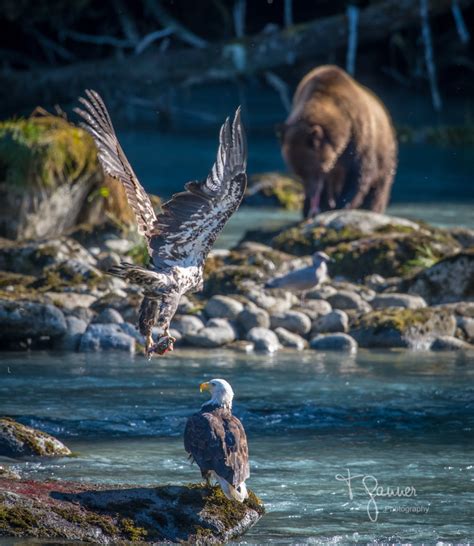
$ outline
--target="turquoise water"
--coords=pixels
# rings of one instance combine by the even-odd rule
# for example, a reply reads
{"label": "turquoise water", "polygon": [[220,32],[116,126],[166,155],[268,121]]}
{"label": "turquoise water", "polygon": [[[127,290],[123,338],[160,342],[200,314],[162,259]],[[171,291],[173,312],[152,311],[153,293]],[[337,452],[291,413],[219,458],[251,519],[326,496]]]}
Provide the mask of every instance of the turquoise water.
{"label": "turquoise water", "polygon": [[[14,463],[24,476],[40,479],[57,478],[90,481],[145,484],[199,481],[198,468],[188,465],[181,441],[186,417],[198,408],[204,400],[197,387],[202,380],[218,376],[229,379],[236,393],[234,412],[242,419],[249,438],[251,462],[249,485],[264,501],[269,513],[237,544],[324,544],[409,541],[413,543],[467,542],[474,537],[474,412],[473,361],[457,354],[361,351],[356,357],[337,354],[283,353],[274,356],[242,355],[223,350],[208,352],[180,350],[173,355],[147,363],[143,358],[115,355],[56,354],[52,353],[4,354],[0,363],[0,412],[57,435],[79,454],[76,458]],[[374,497],[375,505],[361,484],[364,477],[370,491],[376,480],[386,494],[388,487],[411,491],[411,497]],[[349,471],[352,478],[352,501],[345,481]]]}

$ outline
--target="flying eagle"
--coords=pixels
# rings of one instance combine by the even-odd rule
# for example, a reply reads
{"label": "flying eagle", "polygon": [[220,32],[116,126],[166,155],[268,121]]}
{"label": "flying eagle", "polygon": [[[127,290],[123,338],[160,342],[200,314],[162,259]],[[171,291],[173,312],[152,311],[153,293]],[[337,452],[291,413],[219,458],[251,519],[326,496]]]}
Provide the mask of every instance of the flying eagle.
{"label": "flying eagle", "polygon": [[[98,149],[98,156],[103,169],[108,175],[120,181],[124,186],[128,201],[135,214],[139,233],[145,236],[151,263],[148,268],[124,262],[108,272],[143,287],[144,295],[139,314],[139,330],[146,339],[146,352],[149,357],[152,352],[163,353],[173,349],[174,338],[169,333],[170,323],[177,310],[181,296],[187,292],[201,290],[203,285],[203,269],[205,260],[217,237],[231,216],[239,206],[246,188],[246,166],[247,152],[245,135],[241,120],[239,106],[232,123],[227,119],[221,128],[216,162],[205,180],[187,182],[184,191],[174,195],[171,199],[163,204],[161,213],[156,215],[149,198],[133,171],[118,141],[108,112],[99,94],[91,90],[85,90],[86,98],[78,99],[85,109],[74,109],[86,122],[81,125],[92,134]],[[152,336],[152,330],[156,323],[165,333],[155,346]]]}
{"label": "flying eagle", "polygon": [[245,431],[239,419],[232,415],[232,402],[234,395],[231,385],[223,379],[214,379],[200,385],[201,392],[205,390],[210,391],[211,399],[201,406],[201,410],[190,417],[187,422],[184,435],[184,446],[191,459],[197,463],[203,476],[208,484],[214,479],[218,482],[227,498],[243,502],[248,496],[245,482],[249,476],[248,446]]}

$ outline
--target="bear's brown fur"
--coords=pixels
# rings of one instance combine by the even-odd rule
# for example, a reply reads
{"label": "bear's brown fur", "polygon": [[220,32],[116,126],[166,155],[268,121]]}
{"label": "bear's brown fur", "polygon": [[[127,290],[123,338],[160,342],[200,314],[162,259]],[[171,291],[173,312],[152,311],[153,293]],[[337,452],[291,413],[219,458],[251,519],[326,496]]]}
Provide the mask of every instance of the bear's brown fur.
{"label": "bear's brown fur", "polygon": [[389,198],[397,161],[397,146],[395,134],[389,114],[378,97],[358,83],[339,67],[327,65],[315,68],[302,79],[294,95],[292,111],[282,128],[282,154],[290,169],[301,178],[305,188],[304,216],[312,216],[318,212],[335,208],[364,208],[379,212],[384,212]]}

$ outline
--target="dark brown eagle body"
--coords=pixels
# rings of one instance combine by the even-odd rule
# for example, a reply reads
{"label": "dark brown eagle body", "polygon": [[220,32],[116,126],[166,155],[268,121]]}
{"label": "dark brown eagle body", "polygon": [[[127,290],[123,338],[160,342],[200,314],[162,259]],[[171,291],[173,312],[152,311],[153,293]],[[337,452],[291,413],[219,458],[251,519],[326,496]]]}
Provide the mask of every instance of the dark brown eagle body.
{"label": "dark brown eagle body", "polygon": [[245,487],[245,482],[250,476],[247,438],[243,427],[239,419],[233,415],[230,409],[213,404],[205,404],[200,411],[191,416],[187,422],[184,435],[184,448],[198,465],[204,478],[209,479],[214,472],[216,478],[221,482],[220,478],[235,488]]}
{"label": "dark brown eagle body", "polygon": [[217,159],[206,179],[200,182],[194,181],[186,183],[184,191],[174,195],[170,200],[163,204],[161,212],[156,215],[149,198],[133,171],[118,141],[109,115],[101,98],[96,92],[87,90],[87,99],[79,99],[84,108],[75,110],[85,120],[84,127],[92,134],[97,146],[99,159],[104,170],[108,175],[121,181],[124,186],[129,203],[135,214],[139,233],[145,236],[151,261],[149,269],[124,262],[109,272],[141,286],[145,296],[140,309],[139,327],[142,334],[146,336],[147,351],[153,346],[151,331],[156,322],[168,336],[170,322],[176,311],[183,293],[202,289],[204,262],[216,239],[229,219],[239,206],[246,188],[246,165],[247,153],[245,136],[238,109],[232,123],[227,118],[220,131]]}

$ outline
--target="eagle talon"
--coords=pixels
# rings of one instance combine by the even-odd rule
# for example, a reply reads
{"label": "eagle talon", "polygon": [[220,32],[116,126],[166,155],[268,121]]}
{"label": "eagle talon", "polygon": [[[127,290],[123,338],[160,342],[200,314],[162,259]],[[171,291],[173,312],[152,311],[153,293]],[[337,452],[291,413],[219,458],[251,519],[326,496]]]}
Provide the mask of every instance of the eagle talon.
{"label": "eagle talon", "polygon": [[174,344],[177,340],[173,336],[165,335],[160,338],[150,349],[150,353],[156,353],[160,355],[163,355],[170,351],[174,351]]}

